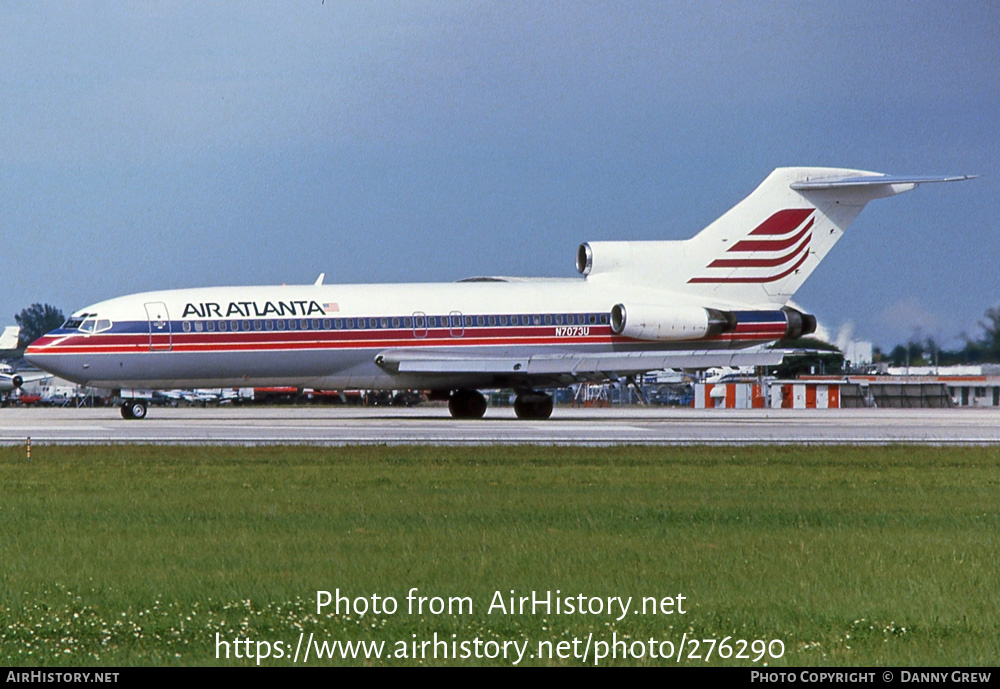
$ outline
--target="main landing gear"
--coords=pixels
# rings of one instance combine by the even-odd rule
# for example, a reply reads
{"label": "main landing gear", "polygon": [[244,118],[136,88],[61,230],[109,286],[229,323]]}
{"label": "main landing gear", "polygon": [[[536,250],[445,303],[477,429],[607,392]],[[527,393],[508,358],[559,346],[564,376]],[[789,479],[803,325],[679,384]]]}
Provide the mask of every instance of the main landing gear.
{"label": "main landing gear", "polygon": [[485,413],[487,405],[486,398],[480,393],[474,390],[456,390],[450,395],[448,403],[449,411],[453,418],[464,419],[475,419],[482,418]]}
{"label": "main landing gear", "polygon": [[140,420],[145,418],[147,414],[148,408],[147,401],[140,399],[127,399],[122,402],[120,410],[122,418],[129,420]]}
{"label": "main landing gear", "polygon": [[[528,390],[518,391],[514,404],[515,415],[520,419],[531,420],[542,420],[547,419],[551,416],[553,409],[553,397],[543,392]],[[448,398],[448,406],[452,417],[459,419],[478,419],[484,416],[487,405],[486,398],[480,393],[474,390],[455,390]]]}
{"label": "main landing gear", "polygon": [[547,419],[551,416],[553,409],[553,397],[543,392],[535,391],[518,391],[514,404],[515,415],[520,419],[531,419],[540,420]]}

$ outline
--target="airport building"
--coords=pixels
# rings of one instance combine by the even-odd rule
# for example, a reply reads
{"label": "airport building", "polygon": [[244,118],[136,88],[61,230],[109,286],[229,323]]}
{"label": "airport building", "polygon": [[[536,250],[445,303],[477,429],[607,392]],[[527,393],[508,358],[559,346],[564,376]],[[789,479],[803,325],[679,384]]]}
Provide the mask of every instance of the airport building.
{"label": "airport building", "polygon": [[697,409],[720,408],[736,409],[771,408],[813,409],[874,407],[889,408],[1000,407],[1000,367],[992,365],[977,367],[964,367],[958,372],[949,371],[943,367],[934,374],[911,370],[911,375],[852,375],[835,377],[807,376],[793,380],[781,380],[752,378],[716,383],[695,383],[692,406]]}

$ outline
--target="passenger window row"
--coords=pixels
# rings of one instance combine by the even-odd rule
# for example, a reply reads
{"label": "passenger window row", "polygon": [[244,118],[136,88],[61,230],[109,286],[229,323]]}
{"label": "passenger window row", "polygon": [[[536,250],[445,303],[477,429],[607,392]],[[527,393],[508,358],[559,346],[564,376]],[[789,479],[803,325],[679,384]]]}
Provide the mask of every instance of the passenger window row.
{"label": "passenger window row", "polygon": [[589,313],[585,314],[539,314],[465,315],[432,316],[420,315],[400,317],[375,317],[308,319],[228,320],[210,320],[182,321],[182,332],[294,331],[325,330],[380,330],[401,328],[423,330],[430,328],[448,328],[452,330],[476,327],[507,327],[553,325],[605,325],[609,323],[609,315],[605,313]]}

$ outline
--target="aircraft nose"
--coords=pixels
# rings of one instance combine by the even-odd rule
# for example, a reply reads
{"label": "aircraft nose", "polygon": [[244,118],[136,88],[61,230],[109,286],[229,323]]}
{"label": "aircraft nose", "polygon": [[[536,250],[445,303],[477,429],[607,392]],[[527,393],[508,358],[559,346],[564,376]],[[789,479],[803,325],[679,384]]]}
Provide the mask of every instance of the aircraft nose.
{"label": "aircraft nose", "polygon": [[54,357],[45,355],[44,348],[35,346],[33,342],[25,350],[23,358],[28,363],[38,368],[48,371],[48,366],[50,362]]}
{"label": "aircraft nose", "polygon": [[70,357],[54,352],[49,348],[53,340],[47,336],[43,336],[29,345],[25,350],[24,359],[30,364],[46,372],[68,380],[79,377],[72,375]]}

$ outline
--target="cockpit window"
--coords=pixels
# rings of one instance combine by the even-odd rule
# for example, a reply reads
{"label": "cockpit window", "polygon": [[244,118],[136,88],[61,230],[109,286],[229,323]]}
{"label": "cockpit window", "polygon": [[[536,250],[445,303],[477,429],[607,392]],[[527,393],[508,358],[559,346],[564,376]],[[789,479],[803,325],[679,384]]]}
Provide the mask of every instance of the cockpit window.
{"label": "cockpit window", "polygon": [[62,327],[65,329],[78,329],[83,322],[83,319],[78,317],[70,317],[64,324]]}
{"label": "cockpit window", "polygon": [[[98,319],[94,317],[85,317],[82,321],[77,320],[78,325],[76,326],[79,331],[89,334],[101,333],[112,328],[112,321],[108,319]],[[69,327],[69,320],[65,327]]]}

